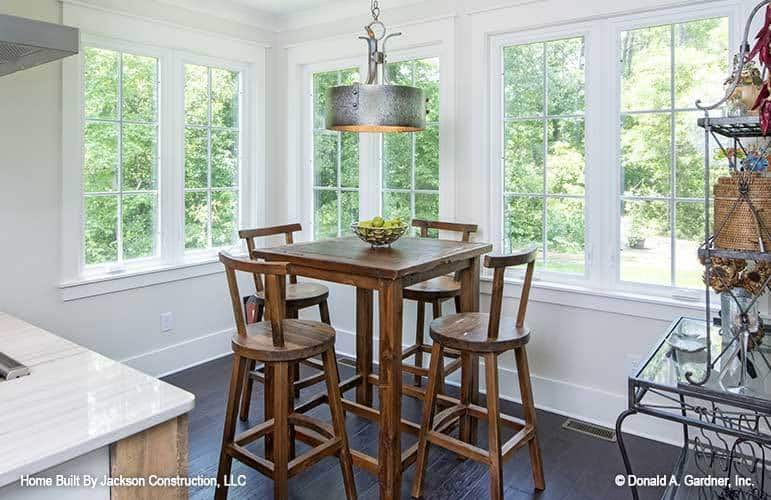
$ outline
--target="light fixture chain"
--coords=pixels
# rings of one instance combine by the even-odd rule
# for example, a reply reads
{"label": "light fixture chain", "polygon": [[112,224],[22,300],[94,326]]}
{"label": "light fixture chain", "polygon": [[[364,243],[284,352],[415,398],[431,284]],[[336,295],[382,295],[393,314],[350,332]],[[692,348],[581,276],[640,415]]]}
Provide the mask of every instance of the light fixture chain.
{"label": "light fixture chain", "polygon": [[378,21],[379,17],[380,11],[378,0],[372,0],[371,5],[371,11],[374,21]]}

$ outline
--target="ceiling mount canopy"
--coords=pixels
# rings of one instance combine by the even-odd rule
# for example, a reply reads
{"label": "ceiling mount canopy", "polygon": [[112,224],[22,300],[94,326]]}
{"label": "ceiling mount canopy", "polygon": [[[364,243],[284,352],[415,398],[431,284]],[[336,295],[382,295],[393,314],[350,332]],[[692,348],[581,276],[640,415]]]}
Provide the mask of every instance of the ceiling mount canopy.
{"label": "ceiling mount canopy", "polygon": [[411,86],[390,84],[385,68],[386,60],[385,46],[388,39],[402,35],[398,32],[386,35],[386,27],[379,19],[380,10],[377,0],[372,0],[371,12],[374,20],[364,28],[368,36],[359,37],[368,43],[368,76],[366,82],[332,87],[327,90],[326,109],[326,128],[330,130],[349,132],[379,132],[383,133],[402,132],[417,132],[425,129],[426,115],[426,105],[423,89]]}

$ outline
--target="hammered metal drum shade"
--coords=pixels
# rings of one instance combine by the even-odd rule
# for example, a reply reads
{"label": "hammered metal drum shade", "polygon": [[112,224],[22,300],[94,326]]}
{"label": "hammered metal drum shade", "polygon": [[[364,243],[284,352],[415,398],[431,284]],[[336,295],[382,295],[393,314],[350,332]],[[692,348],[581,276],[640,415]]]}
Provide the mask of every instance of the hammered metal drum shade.
{"label": "hammered metal drum shade", "polygon": [[326,128],[330,130],[349,132],[417,132],[425,129],[426,115],[425,99],[423,90],[416,87],[400,85],[355,84],[351,85],[330,87],[327,91],[326,100]]}

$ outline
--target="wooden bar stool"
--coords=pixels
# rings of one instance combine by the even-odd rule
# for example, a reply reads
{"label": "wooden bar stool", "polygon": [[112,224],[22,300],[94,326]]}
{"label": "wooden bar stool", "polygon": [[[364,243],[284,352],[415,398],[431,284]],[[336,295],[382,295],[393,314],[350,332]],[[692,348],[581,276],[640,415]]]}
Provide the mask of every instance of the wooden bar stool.
{"label": "wooden bar stool", "polygon": [[[224,481],[230,476],[233,457],[273,479],[275,499],[286,499],[288,478],[306,469],[326,456],[335,455],[339,457],[347,499],[355,499],[356,495],[351,456],[347,441],[334,346],[335,330],[330,326],[320,322],[285,318],[286,308],[286,275],[291,274],[291,265],[286,263],[269,263],[237,259],[220,252],[220,260],[225,266],[237,331],[232,339],[233,363],[218,471],[218,484],[214,498],[223,499],[227,498],[227,486]],[[323,359],[332,426],[313,418],[295,412],[291,368],[295,363],[320,354]],[[237,410],[247,366],[252,361],[264,362],[271,374],[265,389],[270,395],[270,409],[264,422],[236,435]],[[245,319],[235,271],[265,274],[266,309],[270,320],[247,325]],[[314,447],[296,459],[292,455],[296,427],[297,437]],[[244,447],[262,437],[266,438],[266,457],[262,458]]]}
{"label": "wooden bar stool", "polygon": [[[484,266],[494,270],[493,286],[490,314],[464,313],[446,316],[433,320],[429,327],[433,342],[421,431],[416,462],[416,471],[412,488],[412,497],[421,497],[429,444],[435,444],[461,455],[488,465],[490,478],[490,499],[503,499],[502,462],[521,446],[528,445],[534,481],[537,491],[545,488],[542,464],[536,430],[536,415],[532,394],[529,370],[525,347],[531,333],[524,323],[537,252],[535,248],[505,256],[485,256]],[[466,374],[462,374],[461,401],[434,416],[441,373],[440,361],[446,348],[454,349],[466,356],[484,356],[486,377],[486,408],[475,405],[469,400]],[[501,414],[499,404],[498,355],[514,349],[524,416],[524,420]],[[448,422],[459,418],[471,418],[486,419],[488,423],[488,451],[440,432]],[[527,264],[516,322],[501,317],[505,271],[507,267]],[[517,433],[505,444],[501,443],[500,425],[512,427]]]}
{"label": "wooden bar stool", "polygon": [[[407,287],[403,289],[403,298],[417,302],[417,315],[415,344],[406,348],[401,355],[403,360],[414,355],[415,365],[403,363],[403,371],[414,374],[414,384],[419,387],[422,385],[422,378],[428,376],[428,369],[423,367],[423,354],[431,353],[431,346],[424,342],[425,309],[428,304],[432,304],[433,318],[435,319],[441,316],[442,303],[450,299],[454,300],[456,313],[460,312],[461,283],[452,276],[441,276]],[[428,237],[428,229],[434,229],[461,233],[461,241],[468,242],[472,233],[477,232],[477,225],[418,219],[412,219],[412,226],[420,228],[420,237]],[[460,368],[460,354],[456,351],[449,349],[444,351],[444,356],[454,360],[443,368],[444,373],[441,379]]]}
{"label": "wooden bar stool", "polygon": [[[296,275],[289,275],[289,283],[286,287],[286,313],[288,318],[297,318],[300,310],[318,306],[320,315],[321,321],[331,325],[327,300],[330,292],[326,286],[315,283],[298,283]],[[239,230],[239,237],[245,240],[250,257],[255,249],[255,238],[284,234],[285,244],[293,244],[293,233],[302,230],[300,223],[286,225]],[[246,421],[248,416],[254,380],[265,383],[264,366],[257,367],[255,361],[251,360],[247,371],[243,394],[241,400],[240,417],[242,421]],[[292,366],[295,396],[299,397],[301,389],[317,384],[324,380],[324,367],[321,361],[314,359],[307,359],[301,363],[319,371],[301,380],[299,363]],[[255,303],[255,316],[247,319],[259,323],[263,318],[265,307],[265,294],[260,273],[255,273],[254,280],[256,293],[247,300]]]}

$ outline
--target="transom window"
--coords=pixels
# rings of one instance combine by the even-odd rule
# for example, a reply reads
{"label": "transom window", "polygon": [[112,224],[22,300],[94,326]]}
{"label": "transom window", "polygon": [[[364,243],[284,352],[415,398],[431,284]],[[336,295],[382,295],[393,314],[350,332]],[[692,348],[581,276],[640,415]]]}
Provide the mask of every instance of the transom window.
{"label": "transom window", "polygon": [[506,252],[534,243],[540,247],[541,268],[553,271],[583,274],[585,265],[584,250],[584,171],[585,48],[583,36],[503,47],[501,56],[503,60],[503,117],[500,132],[503,138],[503,247]]}
{"label": "transom window", "polygon": [[158,254],[158,222],[159,202],[158,179],[158,62],[156,58],[86,46],[84,50],[84,152],[82,176],[83,188],[83,259],[87,266],[98,264],[120,266],[126,261],[153,257]]}
{"label": "transom window", "polygon": [[359,135],[355,133],[344,133],[326,130],[325,121],[326,90],[333,86],[351,84],[359,80],[359,71],[354,68],[315,73],[312,75],[313,129],[313,238],[323,238],[336,237],[350,232],[350,225],[359,218]]}
{"label": "transom window", "polygon": [[[417,86],[423,89],[427,99],[427,119],[426,128],[423,132],[404,134],[382,134],[381,147],[381,158],[382,214],[387,218],[401,217],[406,223],[414,217],[429,219],[437,219],[439,215],[439,173],[440,151],[439,122],[439,81],[440,75],[438,58],[426,58],[390,63],[385,67],[391,83]],[[437,236],[436,232],[432,230],[431,236]]]}
{"label": "transom window", "polygon": [[697,249],[704,236],[704,132],[696,126],[697,118],[704,115],[693,105],[698,98],[710,103],[722,95],[722,81],[728,73],[728,17],[718,17],[623,31],[620,35],[620,163],[621,171],[619,273],[622,281],[682,287],[702,287],[703,268],[697,259]]}
{"label": "transom window", "polygon": [[240,90],[240,73],[224,69],[188,64],[185,67],[185,138],[184,179],[185,249],[189,251],[231,246],[236,242],[239,217],[239,192]]}

